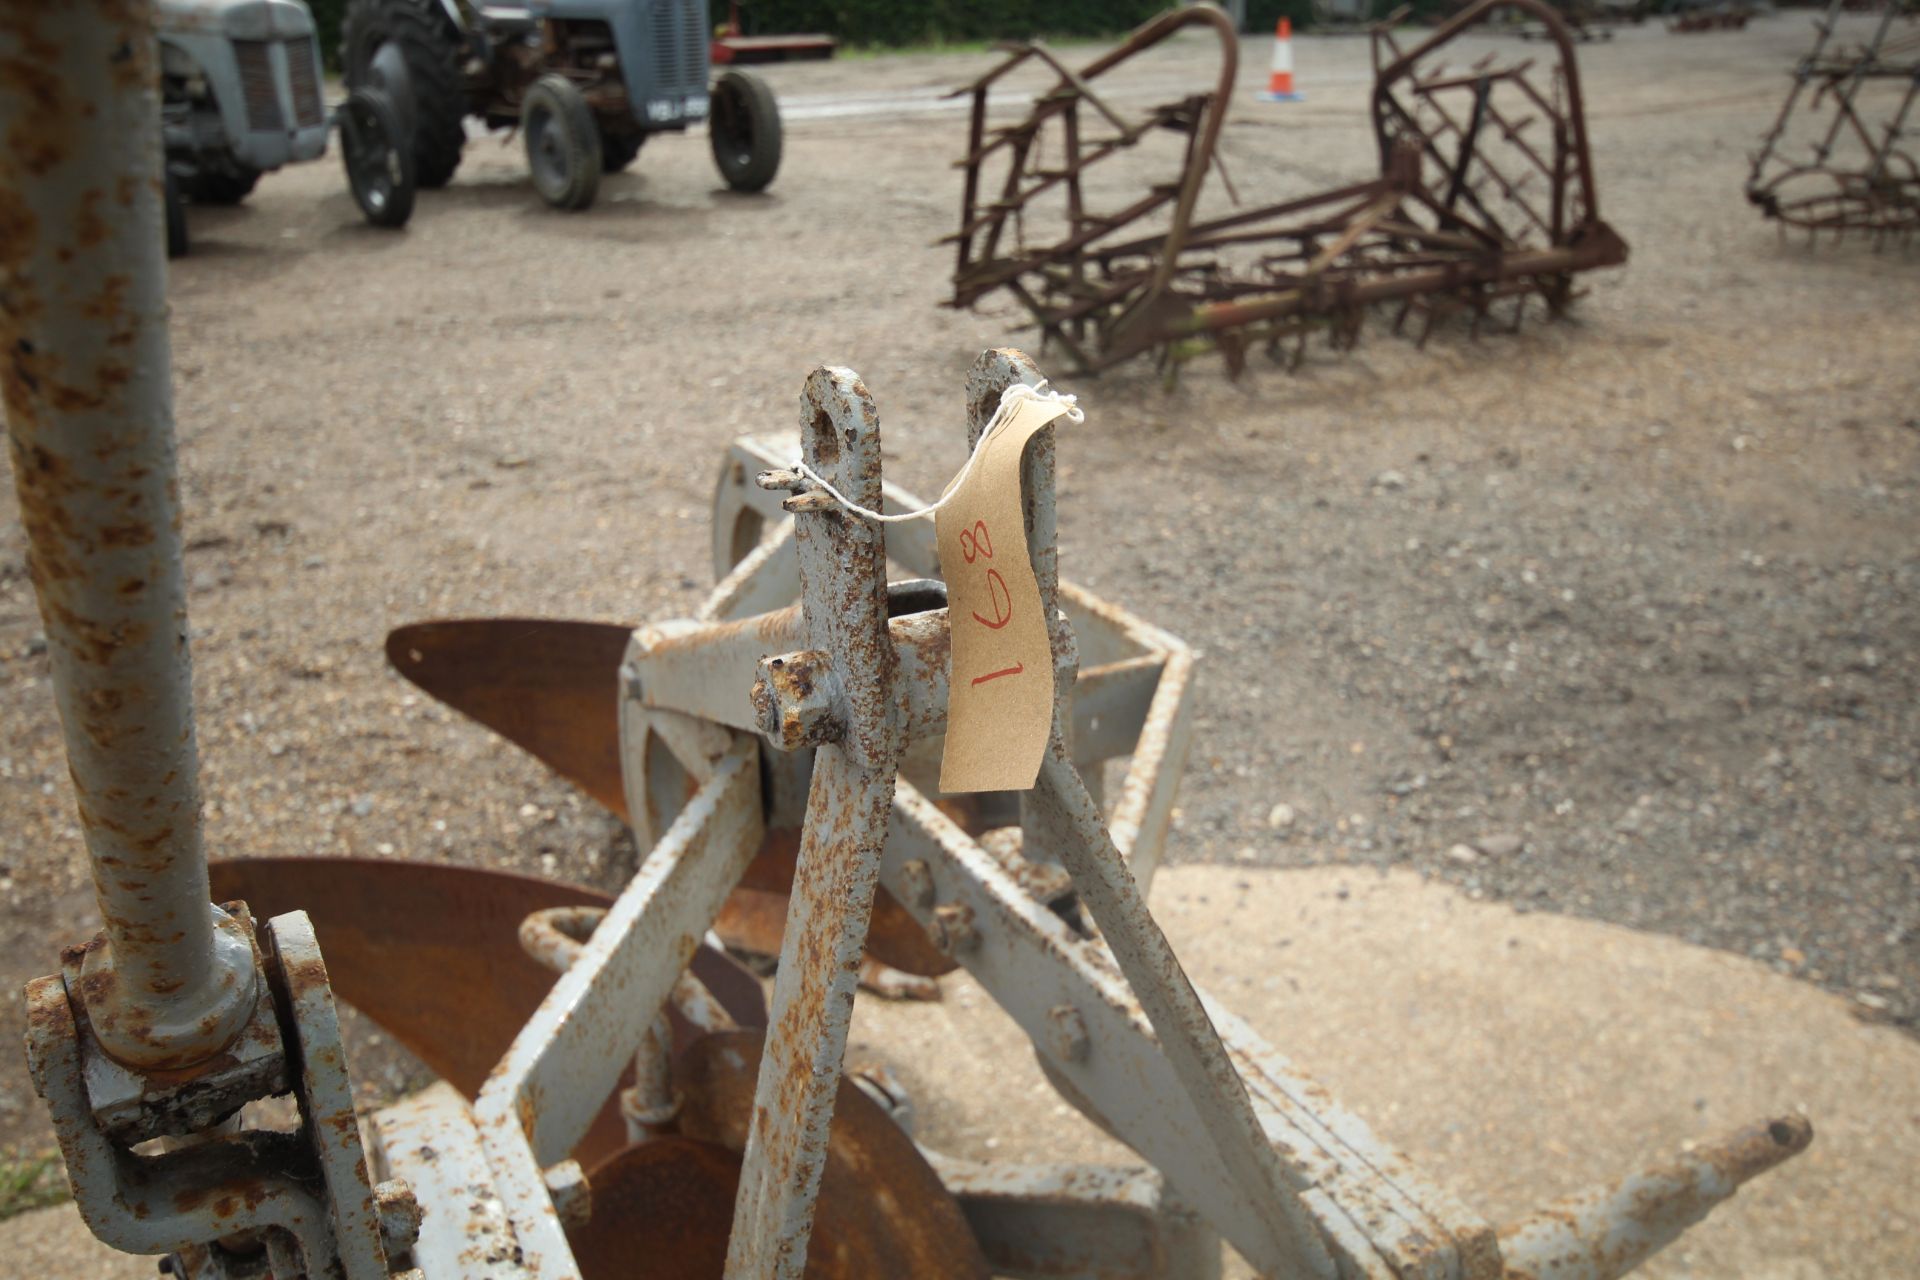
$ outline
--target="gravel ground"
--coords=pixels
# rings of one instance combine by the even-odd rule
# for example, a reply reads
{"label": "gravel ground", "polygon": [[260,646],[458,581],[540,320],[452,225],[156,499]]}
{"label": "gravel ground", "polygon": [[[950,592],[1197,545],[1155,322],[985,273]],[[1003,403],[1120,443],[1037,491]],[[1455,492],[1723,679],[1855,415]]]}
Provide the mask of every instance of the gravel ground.
{"label": "gravel ground", "polygon": [[[1626,269],[1592,276],[1574,321],[1476,341],[1443,327],[1424,351],[1375,329],[1354,354],[1314,352],[1298,376],[1258,366],[1237,385],[1201,360],[1170,391],[1144,367],[1078,385],[1089,421],[1061,443],[1064,571],[1205,649],[1197,738],[1170,856],[1176,861],[1399,864],[1524,908],[1597,917],[1742,953],[1850,996],[1863,1017],[1920,1020],[1916,485],[1920,481],[1919,254],[1782,243],[1740,198],[1746,155],[1783,95],[1805,20],[1777,16],[1739,33],[1675,39],[1651,27],[1581,50],[1602,210],[1634,248]],[[193,211],[198,247],[171,282],[208,839],[222,854],[343,853],[465,861],[609,883],[624,865],[619,831],[570,789],[389,674],[379,644],[388,627],[437,615],[521,614],[631,621],[688,614],[710,577],[706,502],[722,445],[736,433],[789,428],[801,378],[822,361],[860,369],[882,407],[892,477],[931,492],[961,461],[960,376],[981,347],[1022,342],[1011,313],[939,310],[962,127],[932,96],[988,64],[978,56],[908,56],[778,68],[770,76],[793,112],[784,172],[765,198],[721,191],[700,140],[660,140],[581,217],[552,214],[530,192],[518,148],[476,143],[453,188],[424,195],[405,234],[363,229],[332,163],[270,177],[242,209]],[[13,990],[94,926],[11,494],[0,502],[0,980]],[[1249,41],[1224,151],[1243,198],[1277,200],[1370,172],[1363,40],[1298,41],[1304,105],[1256,104],[1267,44]],[[0,1059],[0,1145],[46,1140],[22,1064]],[[1207,78],[1203,48],[1187,43],[1144,69],[1156,92]]]}

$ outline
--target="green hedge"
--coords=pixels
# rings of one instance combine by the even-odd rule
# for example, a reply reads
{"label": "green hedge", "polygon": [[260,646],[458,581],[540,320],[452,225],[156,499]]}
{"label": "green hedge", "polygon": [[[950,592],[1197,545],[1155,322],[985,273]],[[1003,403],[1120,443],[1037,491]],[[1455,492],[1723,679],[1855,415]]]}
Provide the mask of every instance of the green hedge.
{"label": "green hedge", "polygon": [[[1094,36],[1125,32],[1170,5],[1165,0],[834,0],[752,0],[741,5],[742,23],[749,33],[825,32],[852,46],[891,46],[1049,36]],[[725,20],[725,5],[714,3],[715,22]]]}
{"label": "green hedge", "polygon": [[[1271,32],[1282,15],[1290,19],[1295,30],[1310,30],[1315,24],[1311,0],[1248,0],[1246,31],[1257,34]],[[1411,21],[1436,23],[1455,12],[1457,7],[1453,0],[1410,0],[1371,0],[1364,15],[1367,22],[1378,22],[1403,4],[1409,4]]]}
{"label": "green hedge", "polygon": [[325,65],[331,71],[339,71],[339,53],[341,24],[348,0],[308,0],[318,29],[318,36]]}
{"label": "green hedge", "polygon": [[1310,0],[1248,0],[1247,9],[1246,32],[1259,34],[1273,31],[1279,18],[1284,16],[1290,19],[1295,31],[1311,27],[1314,20]]}
{"label": "green hedge", "polygon": [[[1166,0],[751,0],[741,5],[742,24],[749,33],[825,32],[852,46],[893,46],[1047,36],[1096,36],[1126,32],[1170,5]],[[309,0],[319,31],[323,55],[329,67],[337,71],[340,25],[349,0]],[[1304,14],[1307,0],[1252,0],[1251,10],[1263,11],[1263,5],[1291,5]],[[710,13],[716,26],[727,19],[725,0],[710,0]],[[1263,20],[1268,29],[1280,8]]]}

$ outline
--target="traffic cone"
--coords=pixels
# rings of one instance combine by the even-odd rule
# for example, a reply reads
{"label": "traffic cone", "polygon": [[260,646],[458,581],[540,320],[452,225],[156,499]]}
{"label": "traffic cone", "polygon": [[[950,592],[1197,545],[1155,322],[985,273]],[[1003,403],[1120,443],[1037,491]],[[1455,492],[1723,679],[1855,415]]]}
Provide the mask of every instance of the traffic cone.
{"label": "traffic cone", "polygon": [[1269,86],[1268,90],[1259,95],[1262,100],[1278,102],[1289,102],[1302,100],[1293,88],[1293,63],[1291,45],[1291,20],[1284,16],[1278,19],[1273,50]]}

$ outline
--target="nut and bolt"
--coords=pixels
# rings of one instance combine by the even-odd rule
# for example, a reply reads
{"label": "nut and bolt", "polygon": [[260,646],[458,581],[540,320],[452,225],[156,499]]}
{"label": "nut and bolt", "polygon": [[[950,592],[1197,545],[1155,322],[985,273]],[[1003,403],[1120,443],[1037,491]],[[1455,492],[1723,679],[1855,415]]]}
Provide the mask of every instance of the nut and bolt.
{"label": "nut and bolt", "polygon": [[759,731],[779,750],[792,751],[839,741],[846,731],[835,705],[836,680],[830,655],[812,650],[761,658],[751,696]]}
{"label": "nut and bolt", "polygon": [[390,1260],[410,1253],[418,1239],[422,1220],[422,1210],[409,1183],[402,1179],[391,1179],[378,1183],[374,1188],[375,1209],[383,1250]]}
{"label": "nut and bolt", "polygon": [[840,500],[822,490],[814,490],[808,492],[798,493],[783,500],[781,504],[783,510],[792,514],[812,512],[838,512],[841,508]]}
{"label": "nut and bolt", "polygon": [[557,1214],[563,1226],[575,1228],[585,1225],[590,1218],[591,1198],[587,1179],[580,1165],[575,1160],[564,1160],[544,1170],[543,1179]]}
{"label": "nut and bolt", "polygon": [[966,903],[946,903],[933,908],[929,931],[937,948],[945,955],[952,957],[971,950],[978,945],[980,940],[975,925],[974,911]]}
{"label": "nut and bolt", "polygon": [[910,859],[902,864],[900,874],[901,902],[911,910],[922,912],[930,910],[935,903],[936,889],[929,863],[921,859]]}
{"label": "nut and bolt", "polygon": [[766,490],[780,490],[797,493],[810,483],[804,475],[796,470],[781,468],[761,471],[756,475],[756,483],[759,488]]}
{"label": "nut and bolt", "polygon": [[1045,1041],[1048,1049],[1060,1061],[1072,1063],[1082,1063],[1090,1056],[1091,1044],[1084,1020],[1071,1004],[1051,1006],[1046,1015]]}

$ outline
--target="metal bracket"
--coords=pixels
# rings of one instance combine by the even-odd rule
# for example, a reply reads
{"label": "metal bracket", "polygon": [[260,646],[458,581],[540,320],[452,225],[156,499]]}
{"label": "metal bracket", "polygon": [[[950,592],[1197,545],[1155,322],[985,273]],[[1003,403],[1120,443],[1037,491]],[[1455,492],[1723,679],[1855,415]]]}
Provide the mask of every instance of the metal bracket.
{"label": "metal bracket", "polygon": [[[36,1089],[48,1105],[80,1214],[100,1240],[128,1252],[173,1254],[182,1280],[247,1275],[270,1252],[283,1280],[380,1280],[390,1274],[389,1254],[402,1257],[410,1246],[411,1192],[401,1184],[372,1185],[363,1159],[352,1092],[324,965],[304,913],[292,913],[267,922],[260,999],[247,1033],[225,1056],[193,1072],[134,1076],[107,1060],[90,1033],[85,1013],[57,974],[28,984],[28,1054]],[[291,1090],[302,1124],[293,1132],[247,1129],[227,1120],[246,1102]],[[122,1113],[117,1135],[98,1123],[85,1085],[103,1077],[116,1083],[139,1083],[138,1107]],[[140,1136],[160,1131],[178,1135],[157,1155],[134,1150]],[[243,904],[229,904],[235,919],[251,923]]]}

